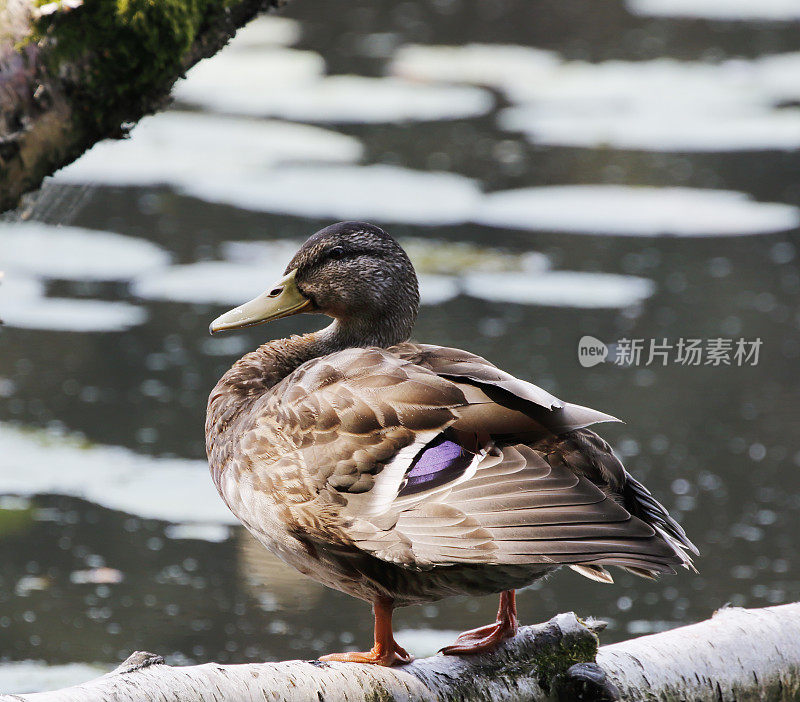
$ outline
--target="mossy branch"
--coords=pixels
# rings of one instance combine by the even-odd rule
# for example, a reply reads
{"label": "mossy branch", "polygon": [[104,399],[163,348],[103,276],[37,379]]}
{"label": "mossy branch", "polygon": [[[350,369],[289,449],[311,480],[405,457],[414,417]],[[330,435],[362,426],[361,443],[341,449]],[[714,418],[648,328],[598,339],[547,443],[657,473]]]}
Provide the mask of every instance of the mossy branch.
{"label": "mossy branch", "polygon": [[[594,632],[571,613],[559,615],[545,624],[521,628],[517,637],[492,654],[466,657],[435,656],[393,668],[347,663],[325,663],[314,661],[236,665],[209,664],[183,667],[170,667],[156,654],[136,652],[112,673],[85,684],[56,692],[17,696],[15,702],[98,702],[111,699],[128,702],[162,699],[179,699],[185,702],[264,699],[285,702],[308,702],[312,700],[335,702],[440,702],[460,700],[466,702],[541,702],[552,699],[557,681],[568,677],[568,671],[578,663],[591,664],[597,653],[598,641]],[[0,702],[11,699],[0,696]]]}
{"label": "mossy branch", "polygon": [[59,0],[53,1],[0,0],[0,212],[17,206],[21,195],[38,187],[43,178],[77,158],[100,139],[124,136],[129,128],[143,116],[164,107],[172,84],[200,59],[215,54],[242,26],[259,13],[281,4],[283,0]]}

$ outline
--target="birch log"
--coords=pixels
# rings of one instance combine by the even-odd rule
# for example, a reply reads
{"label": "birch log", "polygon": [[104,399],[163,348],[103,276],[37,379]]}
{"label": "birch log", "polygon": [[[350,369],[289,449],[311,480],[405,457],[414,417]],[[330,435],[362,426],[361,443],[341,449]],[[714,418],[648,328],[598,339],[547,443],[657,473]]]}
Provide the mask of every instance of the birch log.
{"label": "birch log", "polygon": [[102,0],[0,0],[0,212],[17,206],[22,195],[39,187],[43,178],[71,162],[98,141],[109,137],[122,138],[134,122],[164,106],[173,83],[200,59],[214,54],[234,35],[237,29],[264,10],[282,4],[283,0]]}
{"label": "birch log", "polygon": [[[743,702],[754,700],[800,700],[800,602],[763,609],[723,608],[708,621],[604,647],[599,650],[597,661],[621,691],[622,699],[673,700],[705,700]],[[641,697],[641,691],[651,690],[651,696]]]}
{"label": "birch log", "polygon": [[113,672],[85,684],[55,692],[0,698],[0,702],[23,700],[34,702],[148,702],[152,700],[211,701],[268,700],[272,702],[387,702],[395,700],[406,702],[434,702],[438,700],[474,700],[482,702],[545,701],[553,681],[576,664],[592,662],[596,654],[598,641],[591,622],[587,625],[570,613],[559,615],[545,624],[522,628],[518,636],[492,655],[464,657],[432,656],[401,667],[389,668],[360,664],[293,661],[281,663],[230,665],[206,664],[197,666],[175,667],[164,665],[163,659],[153,654],[138,652]]}
{"label": "birch log", "polygon": [[371,702],[376,701],[431,702],[457,700],[468,702],[564,702],[573,701],[600,702],[654,700],[711,702],[786,701],[800,699],[800,603],[756,610],[725,608],[708,621],[598,649],[598,623],[580,621],[573,613],[561,614],[544,624],[522,628],[517,637],[492,654],[463,657],[434,656],[392,669],[353,664],[291,661],[283,663],[170,667],[154,654],[136,652],[116,670],[91,682],[59,691],[15,696],[0,696],[0,702],[149,702],[153,700],[210,701],[225,700],[264,700],[278,702]]}

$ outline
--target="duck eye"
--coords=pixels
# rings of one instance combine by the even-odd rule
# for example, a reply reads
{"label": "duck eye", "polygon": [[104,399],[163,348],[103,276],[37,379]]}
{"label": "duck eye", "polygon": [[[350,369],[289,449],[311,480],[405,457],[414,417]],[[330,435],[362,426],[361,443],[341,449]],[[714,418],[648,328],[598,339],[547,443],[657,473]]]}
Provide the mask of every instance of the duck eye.
{"label": "duck eye", "polygon": [[345,251],[341,246],[336,246],[331,249],[328,254],[329,258],[336,260],[343,258]]}

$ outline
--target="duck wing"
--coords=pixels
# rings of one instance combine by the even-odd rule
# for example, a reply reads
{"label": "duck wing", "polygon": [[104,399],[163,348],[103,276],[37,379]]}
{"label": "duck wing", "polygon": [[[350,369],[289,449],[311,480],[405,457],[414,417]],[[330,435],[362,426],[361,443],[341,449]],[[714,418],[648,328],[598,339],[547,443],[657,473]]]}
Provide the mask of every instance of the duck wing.
{"label": "duck wing", "polygon": [[456,478],[442,483],[436,470],[454,454],[453,445],[461,447],[461,466],[472,453],[459,432],[449,429],[418,456],[399,491],[393,506],[396,519],[389,530],[363,530],[361,547],[388,561],[413,554],[413,564],[419,567],[473,563],[568,565],[595,579],[610,580],[603,566],[619,566],[650,578],[661,572],[673,572],[677,565],[692,567],[689,552],[697,552],[679,525],[642,485],[630,477],[602,439],[585,428],[531,443],[493,443],[488,451],[474,453],[474,462]]}
{"label": "duck wing", "polygon": [[[457,485],[439,498],[399,515],[397,529],[406,532],[425,532],[425,516],[439,512],[438,501],[453,520],[460,512],[465,522],[475,522],[490,535],[493,560],[500,563],[551,563],[569,565],[622,566],[644,575],[673,571],[675,565],[692,566],[688,552],[697,552],[681,528],[643,486],[629,475],[604,441],[590,430],[580,429],[529,444],[495,445],[487,458],[479,462],[474,476]],[[437,539],[429,531],[424,537],[435,552]]]}
{"label": "duck wing", "polygon": [[511,410],[520,413],[539,424],[538,429],[528,429],[544,435],[585,427],[596,423],[619,420],[608,414],[586,407],[562,401],[545,390],[531,383],[520,379],[500,369],[484,358],[460,349],[410,342],[406,342],[389,349],[397,356],[429,370],[458,384],[470,399],[471,408],[462,414],[462,424],[466,425],[468,416],[473,419],[476,429],[482,426],[491,431],[495,423],[493,419],[497,417],[500,431],[524,433],[525,427],[512,419]]}
{"label": "duck wing", "polygon": [[[691,563],[686,551],[694,548],[660,504],[627,474],[606,443],[584,427],[588,423],[613,419],[607,415],[560,401],[542,389],[513,377],[474,355],[454,349],[406,344],[390,349],[351,349],[307,362],[272,390],[265,414],[285,438],[280,454],[262,474],[281,495],[285,523],[297,534],[325,545],[368,552],[380,559],[415,569],[464,564],[520,564],[571,565],[604,580],[604,565],[618,565],[649,576]],[[242,447],[253,446],[252,462],[258,464],[258,437],[244,437]]]}

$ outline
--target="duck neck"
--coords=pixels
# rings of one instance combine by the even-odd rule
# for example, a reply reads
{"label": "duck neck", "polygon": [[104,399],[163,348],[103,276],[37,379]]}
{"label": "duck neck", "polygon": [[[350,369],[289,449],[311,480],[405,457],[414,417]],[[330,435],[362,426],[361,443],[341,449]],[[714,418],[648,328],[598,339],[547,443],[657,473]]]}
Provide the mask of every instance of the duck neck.
{"label": "duck neck", "polygon": [[327,327],[316,333],[317,341],[315,350],[319,352],[312,357],[325,355],[348,348],[361,348],[374,346],[386,348],[404,342],[410,337],[416,314],[409,318],[396,313],[371,317],[367,316],[360,316],[352,318],[335,320]]}
{"label": "duck neck", "polygon": [[327,327],[317,332],[271,341],[243,357],[223,376],[220,383],[246,396],[256,396],[275,385],[307,361],[350,348],[377,346],[385,348],[409,339],[414,320],[406,323],[400,318],[384,317],[379,320],[361,319],[357,321],[336,320]]}

